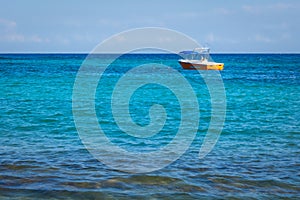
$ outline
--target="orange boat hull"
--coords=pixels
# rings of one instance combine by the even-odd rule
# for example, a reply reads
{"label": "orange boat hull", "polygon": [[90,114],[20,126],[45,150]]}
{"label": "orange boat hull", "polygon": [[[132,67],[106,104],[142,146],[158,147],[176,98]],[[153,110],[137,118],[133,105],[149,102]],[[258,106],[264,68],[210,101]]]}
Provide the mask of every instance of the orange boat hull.
{"label": "orange boat hull", "polygon": [[209,64],[198,64],[186,62],[183,62],[179,61],[179,62],[183,69],[192,70],[223,70],[224,66],[224,64],[223,63]]}

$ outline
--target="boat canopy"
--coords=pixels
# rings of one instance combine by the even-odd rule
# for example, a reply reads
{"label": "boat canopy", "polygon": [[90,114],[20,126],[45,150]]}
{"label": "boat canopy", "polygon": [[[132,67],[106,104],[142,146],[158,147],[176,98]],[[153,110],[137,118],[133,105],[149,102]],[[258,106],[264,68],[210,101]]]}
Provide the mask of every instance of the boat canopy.
{"label": "boat canopy", "polygon": [[179,52],[179,54],[182,58],[190,60],[208,60],[206,61],[210,60],[209,52],[209,48],[205,48],[204,47],[200,48],[196,48],[192,51],[183,51]]}

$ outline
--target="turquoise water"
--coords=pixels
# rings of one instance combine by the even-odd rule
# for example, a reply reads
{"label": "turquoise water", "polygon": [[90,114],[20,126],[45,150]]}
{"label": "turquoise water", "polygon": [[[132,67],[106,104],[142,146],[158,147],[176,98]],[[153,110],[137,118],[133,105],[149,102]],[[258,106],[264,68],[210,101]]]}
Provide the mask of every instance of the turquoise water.
{"label": "turquoise water", "polygon": [[[280,198],[295,199],[300,198],[300,63],[300,54],[217,54],[211,56],[217,61],[225,63],[225,68],[221,73],[224,83],[227,100],[226,119],[222,133],[214,149],[203,159],[198,159],[198,153],[209,124],[211,110],[208,91],[201,77],[196,71],[183,71],[177,62],[178,56],[165,54],[145,54],[127,55],[117,61],[107,70],[98,86],[96,96],[97,115],[101,126],[113,143],[129,151],[150,151],[168,144],[175,135],[180,121],[180,107],[174,94],[161,86],[153,84],[147,85],[135,92],[130,101],[131,116],[136,123],[143,126],[149,123],[148,108],[154,103],[162,104],[168,114],[166,123],[162,131],[151,139],[139,139],[122,134],[112,117],[110,105],[110,96],[115,83],[127,70],[144,63],[154,63],[165,64],[177,70],[186,77],[196,93],[199,101],[200,121],[196,137],[188,150],[177,160],[166,167],[157,171],[141,174],[128,173],[113,169],[100,162],[92,156],[82,143],[75,127],[72,109],[72,96],[73,86],[77,72],[86,55],[70,54],[0,54],[0,197],[18,199],[28,198],[39,199],[49,198],[58,199],[72,198],[77,199],[161,199],[230,198],[269,199]],[[101,55],[100,60],[109,59],[109,55]]]}

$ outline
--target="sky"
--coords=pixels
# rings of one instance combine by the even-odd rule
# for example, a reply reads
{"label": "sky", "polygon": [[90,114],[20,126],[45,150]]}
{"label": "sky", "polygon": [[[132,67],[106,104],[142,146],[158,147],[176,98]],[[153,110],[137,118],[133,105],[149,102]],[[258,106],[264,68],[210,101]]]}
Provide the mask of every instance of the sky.
{"label": "sky", "polygon": [[158,27],[176,30],[191,37],[201,44],[210,47],[212,52],[223,53],[266,52],[287,53],[300,53],[300,0],[294,0],[186,0],[153,0],[149,1],[137,0],[85,0],[8,0],[0,0],[0,52],[4,53],[23,52],[37,52],[41,53],[54,52],[71,52],[86,53],[92,51],[94,47],[111,36],[130,29],[148,27]]}

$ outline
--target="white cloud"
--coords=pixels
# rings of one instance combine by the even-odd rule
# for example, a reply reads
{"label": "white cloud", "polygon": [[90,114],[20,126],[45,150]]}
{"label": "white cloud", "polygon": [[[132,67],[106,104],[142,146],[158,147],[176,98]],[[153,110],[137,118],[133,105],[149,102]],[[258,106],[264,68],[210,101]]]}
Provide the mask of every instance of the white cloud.
{"label": "white cloud", "polygon": [[7,41],[18,42],[22,42],[26,39],[25,38],[22,34],[17,33],[16,30],[17,25],[15,21],[8,20],[6,19],[0,18],[0,41]]}
{"label": "white cloud", "polygon": [[41,38],[40,36],[36,35],[26,35],[22,34],[17,31],[17,23],[14,21],[1,18],[0,19],[0,41],[7,42],[31,42],[38,43],[45,42],[49,42],[49,39],[45,38]]}
{"label": "white cloud", "polygon": [[254,14],[258,14],[262,13],[263,9],[261,6],[245,5],[243,5],[242,8],[242,10],[246,12],[247,13]]}
{"label": "white cloud", "polygon": [[273,4],[268,6],[268,8],[275,10],[281,11],[286,10],[293,8],[294,8],[294,5],[293,5],[289,3],[284,3],[280,2],[280,3]]}
{"label": "white cloud", "polygon": [[0,19],[0,25],[6,29],[9,29],[17,27],[16,26],[16,22],[14,21],[9,20],[1,18]]}
{"label": "white cloud", "polygon": [[181,17],[179,18],[192,19],[197,18],[201,15],[197,12],[182,12],[184,13],[179,13],[177,16]]}
{"label": "white cloud", "polygon": [[26,37],[27,41],[38,43],[47,43],[51,41],[47,38],[43,38],[37,35],[32,35],[34,36],[31,36],[27,38]]}
{"label": "white cloud", "polygon": [[256,34],[254,38],[257,42],[269,43],[273,41],[270,39],[270,38],[260,34]]}
{"label": "white cloud", "polygon": [[0,35],[0,41],[9,42],[29,42],[38,43],[42,43],[46,42],[48,43],[51,41],[47,38],[41,38],[40,36],[34,35],[30,36],[26,36],[22,34],[14,33],[7,33],[9,34]]}
{"label": "white cloud", "polygon": [[95,25],[103,26],[107,26],[117,28],[123,25],[119,22],[121,21],[106,18],[102,18],[98,20],[97,20]]}
{"label": "white cloud", "polygon": [[232,14],[232,11],[228,10],[230,9],[222,8],[217,8],[214,10],[215,14],[222,15],[227,15]]}
{"label": "white cloud", "polygon": [[253,14],[262,14],[268,12],[279,12],[290,11],[290,9],[299,9],[299,4],[284,3],[280,2],[281,3],[277,3],[262,5],[244,5],[242,6],[242,10],[248,13]]}
{"label": "white cloud", "polygon": [[216,41],[216,38],[214,34],[213,33],[209,33],[206,37],[206,41],[211,43]]}
{"label": "white cloud", "polygon": [[93,42],[94,40],[92,36],[90,34],[86,33],[80,33],[82,34],[78,33],[76,33],[70,37],[72,38],[72,39],[77,42]]}
{"label": "white cloud", "polygon": [[282,40],[287,40],[291,39],[291,34],[286,32],[282,34],[281,37]]}
{"label": "white cloud", "polygon": [[16,42],[23,42],[25,41],[25,37],[23,35],[15,33],[11,33],[13,34],[9,34],[1,35],[0,37],[0,41]]}

